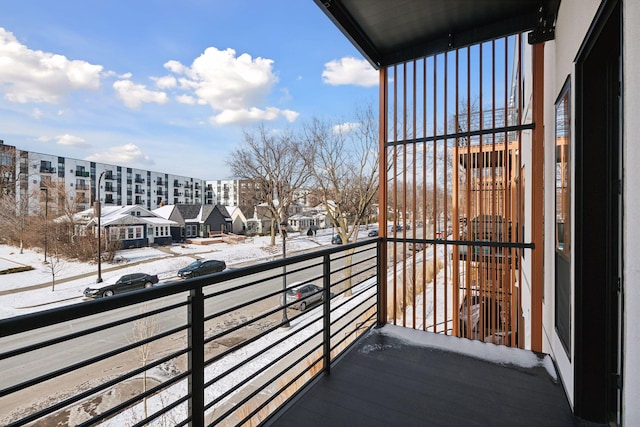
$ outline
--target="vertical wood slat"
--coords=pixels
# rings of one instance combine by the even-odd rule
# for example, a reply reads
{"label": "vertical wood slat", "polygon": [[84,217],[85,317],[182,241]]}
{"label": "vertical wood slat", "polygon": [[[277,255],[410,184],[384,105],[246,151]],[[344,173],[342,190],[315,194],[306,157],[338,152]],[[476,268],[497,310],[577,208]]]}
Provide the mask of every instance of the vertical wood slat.
{"label": "vertical wood slat", "polygon": [[[521,124],[520,111],[522,64],[518,35],[514,41],[507,38],[392,66],[393,76],[387,76],[384,84],[393,84],[392,122],[385,125],[393,133],[385,152],[390,155],[382,169],[393,172],[383,183],[391,191],[380,207],[390,206],[392,230],[389,245],[393,275],[393,322],[405,326],[481,339],[494,339],[508,345],[517,345],[519,293],[515,282],[521,283],[522,273],[513,260],[522,255],[522,250],[495,246],[496,242],[517,238],[522,243],[520,209],[522,205],[521,176],[521,131],[491,130]],[[425,249],[420,255],[411,249],[417,240],[434,238],[439,230],[445,233],[445,240]],[[461,246],[455,241],[487,238],[495,244],[488,246]],[[424,283],[428,270],[427,257],[435,273],[441,265],[445,269],[429,283]],[[466,84],[466,111],[462,110],[461,87]],[[480,313],[477,323],[471,309],[474,304],[479,307]],[[448,135],[476,131],[483,133],[461,137]],[[515,65],[511,78],[518,79],[510,85],[508,70]],[[476,89],[479,103],[476,107],[471,99]],[[461,53],[466,57],[466,70],[460,65]],[[498,42],[505,48],[502,56],[496,48]],[[418,101],[418,86],[422,86],[422,101]],[[423,235],[417,234],[418,224],[422,227]],[[461,114],[466,115],[466,123],[462,125]],[[433,209],[427,213],[428,198]],[[380,222],[380,227],[387,229],[387,222]],[[469,309],[461,310],[460,304],[466,304]],[[419,60],[423,71],[419,79]],[[384,117],[392,117],[386,109]],[[508,53],[515,49],[512,58]]]}
{"label": "vertical wood slat", "polygon": [[[387,172],[388,154],[385,144],[388,138],[388,73],[386,68],[381,68],[379,75],[379,153],[380,157],[379,162],[379,190],[378,200],[385,203],[379,203],[379,206],[385,206],[388,199],[388,176]],[[378,274],[379,285],[378,290],[379,294],[378,301],[380,301],[378,308],[378,323],[381,327],[388,319],[387,304],[388,287],[386,270],[387,266],[387,244],[379,246],[379,268],[385,274]],[[387,233],[388,214],[386,209],[379,209],[379,234],[382,239],[386,239]]]}

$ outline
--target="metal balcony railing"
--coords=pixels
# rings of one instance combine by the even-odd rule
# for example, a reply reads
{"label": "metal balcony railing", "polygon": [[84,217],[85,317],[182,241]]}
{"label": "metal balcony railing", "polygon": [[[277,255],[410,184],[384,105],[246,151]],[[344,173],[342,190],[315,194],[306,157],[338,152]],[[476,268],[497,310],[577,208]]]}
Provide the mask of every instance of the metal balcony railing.
{"label": "metal balcony railing", "polygon": [[[258,424],[315,378],[330,370],[332,362],[377,320],[380,240],[367,240],[242,268],[233,268],[217,274],[158,285],[151,288],[7,319],[0,320],[0,406],[9,426],[37,423],[47,424],[73,412],[76,425],[181,425]],[[319,287],[317,304],[309,300],[305,311],[280,306],[284,288],[293,288],[296,282],[313,283]]]}

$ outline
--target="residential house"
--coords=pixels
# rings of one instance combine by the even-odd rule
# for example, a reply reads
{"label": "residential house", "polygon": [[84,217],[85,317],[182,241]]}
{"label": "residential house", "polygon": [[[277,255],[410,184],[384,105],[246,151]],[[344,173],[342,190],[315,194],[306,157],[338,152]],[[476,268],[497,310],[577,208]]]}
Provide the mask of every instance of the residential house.
{"label": "residential house", "polygon": [[[118,240],[122,241],[122,249],[137,247],[143,247],[151,245],[166,245],[172,243],[170,229],[175,223],[159,216],[141,206],[134,205],[130,206],[103,206],[100,218],[100,228],[105,238],[105,244],[111,241]],[[97,234],[98,219],[93,208],[74,214],[74,221],[87,229],[94,229]]]}
{"label": "residential house", "polygon": [[241,209],[237,206],[226,206],[226,211],[227,211],[232,223],[231,230],[226,230],[235,234],[245,234],[247,230],[247,220]]}
{"label": "residential house", "polygon": [[196,205],[178,204],[164,206],[154,211],[159,215],[175,222],[176,224],[171,230],[172,239],[176,242],[186,241],[186,239],[208,237],[222,233],[232,229],[232,220],[225,208],[219,205]]}

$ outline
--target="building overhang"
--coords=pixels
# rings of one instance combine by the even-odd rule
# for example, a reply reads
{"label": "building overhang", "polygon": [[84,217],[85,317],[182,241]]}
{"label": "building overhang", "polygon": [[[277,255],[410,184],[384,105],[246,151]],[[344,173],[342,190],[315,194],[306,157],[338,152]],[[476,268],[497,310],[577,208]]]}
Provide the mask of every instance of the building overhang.
{"label": "building overhang", "polygon": [[396,1],[380,0],[313,0],[356,47],[376,70],[421,57],[436,54],[517,33],[528,32],[529,43],[538,43],[554,38],[554,26],[560,0],[400,0]]}

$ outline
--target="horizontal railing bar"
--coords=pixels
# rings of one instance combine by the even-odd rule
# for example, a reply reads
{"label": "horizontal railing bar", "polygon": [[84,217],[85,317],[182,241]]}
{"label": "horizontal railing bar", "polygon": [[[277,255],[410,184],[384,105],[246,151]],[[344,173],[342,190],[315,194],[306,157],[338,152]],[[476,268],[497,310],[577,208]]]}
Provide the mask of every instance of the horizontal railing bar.
{"label": "horizontal railing bar", "polygon": [[[384,143],[385,147],[401,146],[403,145],[420,143],[454,139],[468,138],[476,136],[480,136],[497,134],[501,134],[526,130],[530,130],[535,129],[535,123],[529,123],[525,124],[515,125],[495,128],[480,129],[473,131],[467,131],[444,134],[426,137],[422,137],[393,141],[388,141]],[[467,147],[466,143],[465,145],[459,145],[459,147]]]}
{"label": "horizontal railing bar", "polygon": [[403,238],[399,237],[394,239],[390,237],[385,239],[392,243],[423,243],[435,245],[466,246],[472,246],[504,248],[527,249],[535,249],[535,244],[533,243],[510,242],[506,241],[500,242],[496,241],[464,240],[433,239]]}
{"label": "horizontal railing bar", "polygon": [[[98,332],[104,331],[106,329],[117,326],[149,316],[149,313],[152,315],[161,313],[165,311],[169,311],[185,305],[183,304],[175,304],[165,310],[161,309],[153,310],[155,312],[143,313],[113,322],[94,327],[93,328],[83,329],[76,332],[63,335],[58,337],[5,352],[0,353],[0,360],[2,360],[18,356],[22,354],[41,349],[53,345],[68,341]],[[186,329],[186,324],[182,329]]]}
{"label": "horizontal railing bar", "polygon": [[[138,343],[133,343],[126,346],[113,350],[110,352],[97,355],[89,359],[85,359],[70,366],[65,367],[26,381],[22,383],[0,390],[0,398],[16,392],[21,389],[30,387],[38,384],[86,367],[111,357],[131,350],[140,346]],[[162,334],[162,338],[171,335],[176,332],[170,330]],[[178,332],[185,328],[181,327],[177,328]]]}

